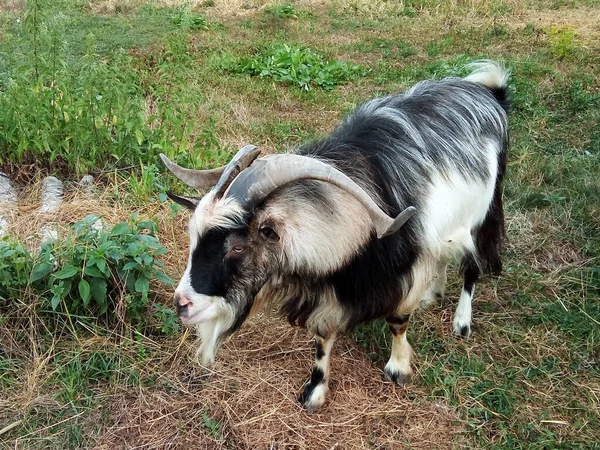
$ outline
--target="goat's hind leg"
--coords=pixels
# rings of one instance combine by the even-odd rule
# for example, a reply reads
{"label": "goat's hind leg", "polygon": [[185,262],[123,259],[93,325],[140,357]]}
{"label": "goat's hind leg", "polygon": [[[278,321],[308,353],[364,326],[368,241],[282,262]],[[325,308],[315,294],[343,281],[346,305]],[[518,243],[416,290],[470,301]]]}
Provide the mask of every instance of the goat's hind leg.
{"label": "goat's hind leg", "polygon": [[453,324],[453,330],[456,335],[465,338],[469,337],[471,330],[472,300],[475,286],[480,274],[480,270],[474,257],[472,254],[468,254],[463,257],[460,269],[464,279],[463,285],[459,301],[454,315]]}
{"label": "goat's hind leg", "polygon": [[423,310],[427,308],[434,303],[444,297],[445,290],[447,279],[447,268],[448,264],[440,261],[436,265],[436,272],[420,302],[419,308]]}
{"label": "goat's hind leg", "polygon": [[335,338],[335,333],[326,338],[317,334],[315,336],[315,364],[312,371],[311,378],[305,386],[298,400],[308,412],[313,412],[320,408],[325,402],[328,391],[329,371],[329,361],[331,352]]}

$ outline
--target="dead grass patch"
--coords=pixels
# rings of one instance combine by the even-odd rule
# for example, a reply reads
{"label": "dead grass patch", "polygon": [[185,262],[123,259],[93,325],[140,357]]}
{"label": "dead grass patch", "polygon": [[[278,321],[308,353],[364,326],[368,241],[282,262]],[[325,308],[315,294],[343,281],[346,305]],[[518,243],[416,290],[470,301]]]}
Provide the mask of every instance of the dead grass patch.
{"label": "dead grass patch", "polygon": [[[312,341],[306,332],[279,321],[256,317],[225,344],[214,367],[206,369],[189,360],[195,349],[194,343],[181,340],[157,341],[145,337],[143,344],[153,350],[153,359],[139,364],[139,371],[156,379],[153,387],[128,389],[120,385],[96,387],[97,408],[77,418],[85,429],[98,429],[99,416],[108,414],[101,431],[90,432],[96,448],[225,448],[332,449],[389,448],[407,444],[412,448],[450,448],[464,443],[464,426],[453,409],[445,405],[418,400],[427,393],[417,385],[402,390],[383,380],[381,368],[372,364],[364,352],[356,348],[349,338],[341,337],[336,344],[332,360],[331,392],[328,402],[318,414],[308,415],[295,399],[309,376],[312,364]],[[126,219],[132,210],[114,204],[109,198],[110,189],[91,196],[71,185],[66,186],[67,195],[59,211],[50,217],[39,214],[37,200],[40,186],[37,182],[20,194],[22,202],[9,232],[22,240],[31,236],[43,223],[50,220],[62,229],[92,213],[101,216],[110,225]],[[43,350],[32,342],[11,342],[10,354],[26,360],[22,380],[27,389],[11,390],[9,398],[2,402],[6,420],[13,420],[33,407],[59,411],[62,407],[48,381],[57,369],[52,362],[55,355],[66,350],[58,340]],[[144,209],[140,215],[154,217],[159,223],[159,239],[169,250],[164,262],[175,276],[183,270],[187,259],[187,236],[183,232],[188,215],[181,214],[173,222],[165,205],[156,204]],[[126,337],[93,335],[78,341],[79,355],[98,351],[136,353],[135,344]],[[36,332],[34,317],[29,332]],[[3,348],[9,343],[2,332]],[[165,304],[171,293],[164,291]]]}
{"label": "dead grass patch", "polygon": [[150,5],[159,8],[170,8],[185,7],[196,8],[202,5],[206,0],[90,0],[87,5],[90,11],[96,14],[107,15],[117,13],[127,13],[135,10],[144,5]]}
{"label": "dead grass patch", "polygon": [[570,27],[574,29],[578,40],[591,49],[597,48],[600,44],[600,8],[596,7],[581,7],[576,9],[561,9],[560,11],[544,9],[525,9],[517,11],[513,14],[505,21],[505,25],[512,29],[521,29],[530,24],[541,30],[548,30],[554,27]]}
{"label": "dead grass patch", "polygon": [[562,241],[557,237],[562,231],[554,216],[546,210],[540,210],[525,212],[515,212],[508,220],[507,227],[510,238],[509,248],[519,255],[521,261],[527,263],[532,270],[538,273],[558,272],[576,267],[586,266],[590,261],[582,257],[581,250],[572,243]]}
{"label": "dead grass patch", "polygon": [[19,12],[25,9],[26,0],[3,0],[0,4],[0,13],[5,12]]}
{"label": "dead grass patch", "polygon": [[[173,448],[207,448],[332,449],[390,448],[405,444],[413,448],[450,448],[465,443],[460,432],[465,428],[453,410],[443,405],[414,400],[421,393],[419,388],[399,389],[382,379],[382,371],[371,364],[363,352],[358,350],[346,337],[337,341],[332,360],[332,377],[330,399],[318,414],[308,415],[295,399],[309,375],[312,363],[312,343],[306,333],[281,322],[257,318],[224,345],[214,368],[190,367],[185,359],[177,359],[164,376],[179,379],[176,392],[145,389],[119,396],[112,403],[110,425],[95,444],[100,448],[119,446],[150,448],[163,448],[169,444]],[[211,419],[218,421],[218,427]]]}

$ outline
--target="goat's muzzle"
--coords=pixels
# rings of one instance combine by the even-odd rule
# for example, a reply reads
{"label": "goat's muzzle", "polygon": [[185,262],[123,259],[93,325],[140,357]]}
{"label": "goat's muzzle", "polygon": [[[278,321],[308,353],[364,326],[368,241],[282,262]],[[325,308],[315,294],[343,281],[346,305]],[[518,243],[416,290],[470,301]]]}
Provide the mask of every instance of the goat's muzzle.
{"label": "goat's muzzle", "polygon": [[178,293],[175,293],[174,298],[174,306],[176,310],[178,316],[186,316],[188,313],[189,306],[192,305],[192,301],[183,296]]}

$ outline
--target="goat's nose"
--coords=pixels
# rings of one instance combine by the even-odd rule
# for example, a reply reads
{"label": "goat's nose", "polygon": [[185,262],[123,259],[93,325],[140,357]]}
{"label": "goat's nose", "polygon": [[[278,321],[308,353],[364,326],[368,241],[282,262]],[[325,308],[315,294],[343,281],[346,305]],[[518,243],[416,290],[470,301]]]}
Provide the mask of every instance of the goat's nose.
{"label": "goat's nose", "polygon": [[184,296],[178,293],[174,293],[174,305],[176,310],[178,314],[180,314],[182,310],[186,308],[187,306],[192,304],[192,302]]}

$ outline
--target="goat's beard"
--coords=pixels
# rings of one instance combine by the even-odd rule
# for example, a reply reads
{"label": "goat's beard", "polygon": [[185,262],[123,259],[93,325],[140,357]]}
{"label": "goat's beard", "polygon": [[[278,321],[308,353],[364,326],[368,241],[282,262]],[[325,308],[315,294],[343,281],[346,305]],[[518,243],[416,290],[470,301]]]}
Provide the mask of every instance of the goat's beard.
{"label": "goat's beard", "polygon": [[217,352],[224,341],[232,334],[239,329],[249,315],[253,302],[253,297],[248,297],[242,293],[231,299],[223,299],[220,305],[218,314],[216,318],[210,320],[196,325],[196,328],[200,343],[195,356],[202,361],[203,365],[213,365]]}
{"label": "goat's beard", "polygon": [[232,311],[225,311],[216,318],[200,324],[196,325],[196,329],[198,334],[200,344],[196,353],[197,358],[206,366],[214,364],[216,354],[221,345],[231,333],[230,329],[232,328],[235,321],[235,315],[232,307]]}

